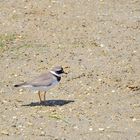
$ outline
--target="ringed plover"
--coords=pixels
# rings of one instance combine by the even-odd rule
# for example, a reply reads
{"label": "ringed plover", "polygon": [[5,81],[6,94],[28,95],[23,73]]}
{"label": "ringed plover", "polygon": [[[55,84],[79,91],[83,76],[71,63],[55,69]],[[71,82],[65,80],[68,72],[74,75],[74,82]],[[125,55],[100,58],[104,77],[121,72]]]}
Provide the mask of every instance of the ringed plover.
{"label": "ringed plover", "polygon": [[26,82],[19,84],[14,85],[14,87],[19,87],[28,88],[33,90],[37,90],[38,91],[38,95],[40,100],[40,104],[43,101],[41,97],[41,92],[45,93],[44,94],[44,102],[46,98],[46,91],[47,91],[51,88],[59,83],[61,79],[62,74],[64,74],[64,73],[66,74],[63,69],[61,66],[56,66],[58,67],[55,67],[47,73],[41,75],[35,79],[31,81],[27,82]]}

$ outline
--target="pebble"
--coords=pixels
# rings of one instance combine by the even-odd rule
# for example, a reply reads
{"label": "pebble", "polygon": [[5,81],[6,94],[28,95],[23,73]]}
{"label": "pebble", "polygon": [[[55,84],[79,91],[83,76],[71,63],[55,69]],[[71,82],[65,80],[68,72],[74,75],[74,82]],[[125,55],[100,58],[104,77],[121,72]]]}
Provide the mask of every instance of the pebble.
{"label": "pebble", "polygon": [[20,36],[19,34],[18,38],[22,38],[21,34]]}
{"label": "pebble", "polygon": [[108,135],[106,136],[110,138],[111,136],[112,135]]}
{"label": "pebble", "polygon": [[89,131],[92,131],[93,129],[94,128],[89,128]]}
{"label": "pebble", "polygon": [[78,126],[75,126],[72,128],[77,129],[78,129]]}
{"label": "pebble", "polygon": [[104,47],[104,44],[100,44],[100,47]]}
{"label": "pebble", "polygon": [[115,90],[110,91],[113,93],[115,93]]}
{"label": "pebble", "polygon": [[135,118],[133,118],[132,121],[134,122],[138,119]]}
{"label": "pebble", "polygon": [[16,13],[16,10],[13,10],[13,13]]}
{"label": "pebble", "polygon": [[134,104],[133,107],[140,107],[140,104]]}
{"label": "pebble", "polygon": [[2,101],[3,103],[7,103],[9,101],[3,100]]}
{"label": "pebble", "polygon": [[45,136],[45,132],[43,130],[41,133],[41,136]]}
{"label": "pebble", "polygon": [[3,130],[2,129],[1,134],[8,135],[9,135],[8,131],[7,130]]}
{"label": "pebble", "polygon": [[13,119],[16,119],[17,117],[18,116],[13,116]]}
{"label": "pebble", "polygon": [[4,93],[4,89],[2,89],[1,88],[0,93]]}
{"label": "pebble", "polygon": [[23,92],[23,89],[19,89],[19,92]]}
{"label": "pebble", "polygon": [[102,128],[99,128],[99,131],[104,131],[106,129]]}
{"label": "pebble", "polygon": [[111,127],[109,126],[105,127],[108,129]]}
{"label": "pebble", "polygon": [[98,81],[102,81],[102,79],[98,79]]}
{"label": "pebble", "polygon": [[13,76],[17,77],[19,75],[16,74]]}
{"label": "pebble", "polygon": [[23,126],[22,125],[18,125],[18,128],[22,128]]}
{"label": "pebble", "polygon": [[30,122],[27,122],[28,126],[32,126],[34,125]]}
{"label": "pebble", "polygon": [[24,94],[22,93],[24,92],[19,92],[20,95]]}

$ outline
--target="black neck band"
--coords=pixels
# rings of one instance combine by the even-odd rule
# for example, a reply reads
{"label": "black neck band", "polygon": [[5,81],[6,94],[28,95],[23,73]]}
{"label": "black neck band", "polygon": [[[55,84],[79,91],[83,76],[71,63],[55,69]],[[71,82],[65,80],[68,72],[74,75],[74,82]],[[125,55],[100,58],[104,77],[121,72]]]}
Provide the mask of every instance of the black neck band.
{"label": "black neck band", "polygon": [[61,79],[61,77],[54,74],[53,74],[57,79],[57,81],[60,81]]}

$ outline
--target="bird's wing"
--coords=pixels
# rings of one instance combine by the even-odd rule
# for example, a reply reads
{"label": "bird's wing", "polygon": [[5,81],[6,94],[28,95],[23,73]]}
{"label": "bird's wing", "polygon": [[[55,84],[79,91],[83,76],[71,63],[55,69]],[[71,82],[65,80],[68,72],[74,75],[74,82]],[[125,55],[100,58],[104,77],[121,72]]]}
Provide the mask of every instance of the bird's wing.
{"label": "bird's wing", "polygon": [[38,77],[35,79],[27,83],[30,85],[35,86],[50,86],[52,83],[54,79],[50,73],[46,73],[48,74],[43,74]]}

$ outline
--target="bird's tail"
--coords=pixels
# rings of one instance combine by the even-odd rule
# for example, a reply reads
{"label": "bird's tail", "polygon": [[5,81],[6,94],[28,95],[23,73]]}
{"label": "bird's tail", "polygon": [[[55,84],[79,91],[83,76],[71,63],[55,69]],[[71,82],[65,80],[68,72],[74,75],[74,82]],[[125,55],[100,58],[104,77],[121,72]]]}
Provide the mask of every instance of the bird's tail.
{"label": "bird's tail", "polygon": [[20,83],[22,84],[17,84],[13,86],[15,87],[20,87],[26,85],[26,83]]}

